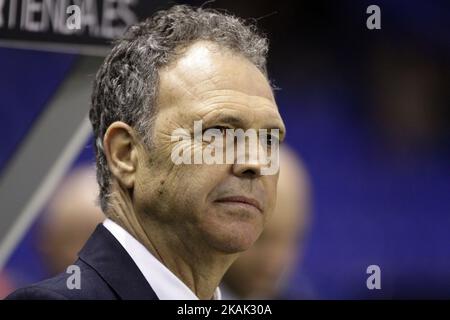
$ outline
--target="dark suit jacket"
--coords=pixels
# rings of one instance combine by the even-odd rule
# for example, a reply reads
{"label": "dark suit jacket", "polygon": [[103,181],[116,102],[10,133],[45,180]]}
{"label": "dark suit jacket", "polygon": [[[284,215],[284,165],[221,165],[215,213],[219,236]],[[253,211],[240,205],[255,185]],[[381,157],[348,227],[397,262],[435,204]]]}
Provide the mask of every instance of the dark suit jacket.
{"label": "dark suit jacket", "polygon": [[69,289],[67,285],[67,279],[73,275],[70,273],[62,273],[52,278],[27,287],[23,288],[17,290],[7,297],[7,299],[14,300],[25,300],[36,299],[51,300],[55,299],[59,300],[72,299],[105,299],[109,300],[124,299],[149,299],[153,300],[158,299],[156,295],[132,259],[126,251],[110,232],[100,223],[79,254],[79,258],[75,263],[80,269],[81,289]]}

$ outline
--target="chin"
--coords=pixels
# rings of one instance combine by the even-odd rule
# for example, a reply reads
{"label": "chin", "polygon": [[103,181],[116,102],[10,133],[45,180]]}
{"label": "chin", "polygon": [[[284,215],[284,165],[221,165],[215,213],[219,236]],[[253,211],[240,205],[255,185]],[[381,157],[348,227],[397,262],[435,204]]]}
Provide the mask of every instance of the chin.
{"label": "chin", "polygon": [[258,219],[219,219],[207,219],[203,225],[203,231],[206,236],[206,241],[217,250],[222,252],[231,254],[234,253],[238,253],[249,249],[253,245],[260,235],[263,229],[263,223],[262,218]]}

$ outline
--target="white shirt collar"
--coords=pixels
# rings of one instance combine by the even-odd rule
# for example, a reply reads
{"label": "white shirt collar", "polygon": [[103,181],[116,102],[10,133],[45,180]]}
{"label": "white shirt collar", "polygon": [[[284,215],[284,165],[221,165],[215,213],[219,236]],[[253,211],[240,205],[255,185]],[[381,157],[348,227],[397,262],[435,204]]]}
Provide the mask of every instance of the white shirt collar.
{"label": "white shirt collar", "polygon": [[[103,223],[104,227],[109,230],[112,234],[119,242],[127,252],[140,270],[151,287],[160,300],[198,300],[198,297],[176,276],[164,265],[157,259],[139,242],[124,229],[116,223],[109,219],[106,219]],[[219,287],[215,291],[213,298],[215,300],[221,300],[221,293]]]}

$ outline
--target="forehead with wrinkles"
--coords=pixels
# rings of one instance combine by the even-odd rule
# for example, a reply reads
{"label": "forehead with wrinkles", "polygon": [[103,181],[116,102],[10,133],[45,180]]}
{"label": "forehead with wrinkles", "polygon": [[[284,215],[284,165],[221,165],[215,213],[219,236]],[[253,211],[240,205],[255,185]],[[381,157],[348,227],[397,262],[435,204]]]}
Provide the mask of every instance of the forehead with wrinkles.
{"label": "forehead with wrinkles", "polygon": [[276,108],[275,102],[269,82],[259,69],[244,57],[235,53],[228,49],[207,41],[199,41],[186,49],[178,59],[166,67],[160,70],[160,93],[158,106],[162,109],[175,105],[181,100],[205,100],[221,96],[232,96],[241,101],[253,98],[260,101],[269,106]]}

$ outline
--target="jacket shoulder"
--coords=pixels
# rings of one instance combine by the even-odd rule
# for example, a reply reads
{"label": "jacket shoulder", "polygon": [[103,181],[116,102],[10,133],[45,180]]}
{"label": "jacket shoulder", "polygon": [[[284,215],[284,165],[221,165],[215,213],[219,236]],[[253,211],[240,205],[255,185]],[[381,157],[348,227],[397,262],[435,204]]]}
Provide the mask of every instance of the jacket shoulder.
{"label": "jacket shoulder", "polygon": [[79,287],[73,288],[68,284],[72,283],[72,273],[61,273],[54,277],[17,290],[10,294],[5,300],[87,300],[96,299],[113,300],[118,298],[112,289],[108,285],[99,275],[96,271],[82,261],[78,259],[75,265],[79,267]]}
{"label": "jacket shoulder", "polygon": [[62,295],[55,291],[46,288],[40,287],[37,285],[33,285],[31,286],[18,289],[9,295],[5,300],[68,300],[68,298]]}

